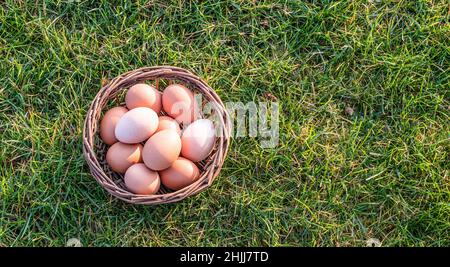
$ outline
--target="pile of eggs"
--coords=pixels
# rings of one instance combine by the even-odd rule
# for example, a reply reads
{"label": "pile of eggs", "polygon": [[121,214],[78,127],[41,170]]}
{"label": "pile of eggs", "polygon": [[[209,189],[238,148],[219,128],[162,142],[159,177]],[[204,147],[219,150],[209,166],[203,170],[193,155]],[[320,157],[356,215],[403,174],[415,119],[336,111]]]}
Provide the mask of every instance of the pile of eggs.
{"label": "pile of eggs", "polygon": [[[161,184],[174,191],[179,190],[195,182],[201,175],[196,163],[206,158],[212,150],[215,142],[215,130],[212,121],[207,119],[197,119],[196,110],[197,108],[193,93],[187,88],[180,84],[172,84],[166,87],[162,93],[148,84],[141,83],[133,86],[127,91],[125,98],[126,107],[121,106],[112,108],[105,113],[100,124],[100,137],[109,147],[106,156],[106,160],[111,169],[118,173],[124,174],[124,182],[128,190],[136,194],[147,195],[156,194],[160,188]],[[161,115],[163,110],[167,115]]]}

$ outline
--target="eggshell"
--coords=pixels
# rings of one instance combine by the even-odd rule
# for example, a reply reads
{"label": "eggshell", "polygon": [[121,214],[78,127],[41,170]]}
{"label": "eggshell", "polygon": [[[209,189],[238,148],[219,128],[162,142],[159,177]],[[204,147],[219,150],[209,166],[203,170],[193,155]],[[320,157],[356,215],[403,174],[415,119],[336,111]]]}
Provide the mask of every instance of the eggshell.
{"label": "eggshell", "polygon": [[162,103],[164,111],[171,117],[175,119],[178,123],[189,123],[195,120],[195,114],[197,105],[193,93],[189,89],[182,85],[178,84],[172,84],[167,87],[163,92],[162,99]]}
{"label": "eggshell", "polygon": [[204,159],[208,156],[212,149],[214,145],[215,139],[215,130],[212,121],[205,119],[200,119],[192,123],[186,128],[182,134],[181,140],[182,144],[181,155],[186,158],[194,162],[200,161]]}
{"label": "eggshell", "polygon": [[158,173],[149,169],[142,163],[138,163],[131,166],[126,172],[124,177],[124,181],[127,188],[132,192],[136,194],[148,195],[155,194],[159,190],[160,186],[160,179]]}
{"label": "eggshell", "polygon": [[170,117],[166,116],[160,116],[159,119],[158,129],[155,131],[158,132],[163,130],[170,129],[175,130],[179,135],[181,134],[181,130],[179,125],[178,122]]}
{"label": "eggshell", "polygon": [[103,141],[104,142],[109,145],[111,145],[117,142],[118,141],[116,137],[115,136],[115,128],[119,119],[129,110],[124,107],[114,107],[106,112],[103,117],[100,123],[100,136]]}
{"label": "eggshell", "polygon": [[117,139],[121,142],[130,144],[142,142],[149,138],[156,130],[158,126],[158,117],[156,113],[152,109],[145,107],[139,107],[131,110],[124,114],[119,121],[116,126],[115,131],[115,135]]}
{"label": "eggshell", "polygon": [[106,156],[106,160],[108,164],[112,170],[120,173],[124,173],[129,167],[136,163],[142,162],[142,154],[143,146],[139,144],[126,144],[119,142],[114,143],[108,150]]}
{"label": "eggshell", "polygon": [[180,136],[174,130],[168,129],[156,133],[145,143],[143,151],[143,161],[147,167],[153,170],[162,170],[167,168],[178,158],[181,148],[181,143]]}
{"label": "eggshell", "polygon": [[163,185],[170,189],[174,190],[178,190],[183,188],[191,184],[198,179],[199,175],[199,170],[197,166],[191,161],[180,156],[177,160],[172,163],[170,167],[166,169],[159,172],[161,181]]}
{"label": "eggshell", "polygon": [[153,110],[158,114],[161,110],[162,106],[161,99],[161,93],[157,89],[147,84],[141,83],[133,86],[129,89],[125,97],[126,106],[129,110],[139,107],[147,107]]}

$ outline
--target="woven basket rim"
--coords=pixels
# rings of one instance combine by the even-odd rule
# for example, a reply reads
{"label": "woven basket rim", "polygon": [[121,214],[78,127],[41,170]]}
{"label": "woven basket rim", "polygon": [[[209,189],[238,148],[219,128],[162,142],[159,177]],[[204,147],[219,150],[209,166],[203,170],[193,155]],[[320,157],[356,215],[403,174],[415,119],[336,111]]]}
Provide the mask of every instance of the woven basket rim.
{"label": "woven basket rim", "polygon": [[[126,72],[114,78],[102,87],[93,99],[87,112],[83,129],[83,154],[88,165],[92,175],[101,186],[108,192],[115,197],[128,203],[135,204],[153,205],[176,202],[184,199],[189,196],[199,193],[209,187],[217,177],[221,169],[229,147],[230,141],[231,126],[230,117],[222,101],[215,91],[205,82],[199,77],[192,72],[183,68],[172,66],[154,66],[152,67],[144,67]],[[104,159],[98,158],[105,155],[103,150],[107,147],[101,140],[98,135],[98,128],[102,113],[107,107],[108,103],[112,100],[117,98],[119,94],[134,84],[142,82],[154,81],[157,88],[161,80],[166,80],[170,82],[176,81],[185,83],[187,87],[201,94],[208,102],[213,104],[218,120],[216,121],[220,134],[216,137],[213,151],[209,155],[206,160],[199,162],[201,173],[199,179],[190,185],[177,191],[169,192],[166,190],[160,190],[159,194],[149,195],[141,195],[135,194],[127,190],[123,183],[120,183],[120,175],[111,171],[104,161]]]}

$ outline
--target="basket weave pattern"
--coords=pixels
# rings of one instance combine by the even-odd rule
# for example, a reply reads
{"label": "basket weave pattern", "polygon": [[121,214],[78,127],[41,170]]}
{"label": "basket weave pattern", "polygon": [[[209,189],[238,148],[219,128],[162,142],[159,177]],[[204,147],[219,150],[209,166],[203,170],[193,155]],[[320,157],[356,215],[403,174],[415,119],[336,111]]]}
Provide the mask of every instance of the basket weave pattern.
{"label": "basket weave pattern", "polygon": [[[140,68],[123,74],[115,78],[102,88],[95,97],[87,113],[83,131],[83,152],[93,177],[112,195],[128,203],[152,205],[175,202],[197,193],[210,186],[221,170],[230,142],[230,121],[229,116],[219,96],[207,84],[194,74],[184,69],[170,66],[157,66]],[[158,193],[153,195],[137,195],[127,190],[123,181],[123,176],[112,171],[106,163],[105,157],[108,146],[102,142],[98,134],[99,122],[109,102],[117,98],[120,93],[137,83],[151,81],[158,90],[160,80],[182,83],[196,93],[201,93],[204,99],[212,104],[216,113],[218,131],[213,150],[205,160],[196,163],[200,170],[200,177],[192,184],[178,191],[172,192],[162,186]]]}

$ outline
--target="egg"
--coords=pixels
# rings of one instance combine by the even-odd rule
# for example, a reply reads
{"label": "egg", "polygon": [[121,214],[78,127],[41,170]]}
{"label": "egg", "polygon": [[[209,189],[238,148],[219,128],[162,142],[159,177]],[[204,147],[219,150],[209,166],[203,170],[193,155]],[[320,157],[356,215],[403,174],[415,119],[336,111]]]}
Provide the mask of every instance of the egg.
{"label": "egg", "polygon": [[143,161],[147,167],[153,170],[162,170],[168,168],[178,157],[180,153],[181,147],[181,142],[180,137],[177,132],[171,129],[167,129],[156,133],[145,143],[143,150]]}
{"label": "egg", "polygon": [[120,142],[132,144],[133,143],[139,143],[144,141],[150,137],[156,130],[158,126],[158,117],[155,111],[149,108],[145,107],[139,107],[131,110],[126,113],[121,117],[116,126],[115,131],[115,136]]}
{"label": "egg", "polygon": [[189,89],[182,85],[178,84],[172,84],[167,87],[163,92],[162,99],[162,105],[164,110],[170,117],[174,118],[177,122],[182,123],[189,123],[195,120],[195,113],[197,109],[197,105],[193,93]]}
{"label": "egg", "polygon": [[200,173],[198,167],[191,161],[182,157],[178,157],[178,159],[172,163],[170,167],[166,169],[159,172],[161,183],[168,188],[174,190],[178,190],[183,188],[191,184],[198,179]]}
{"label": "egg", "polygon": [[119,142],[114,143],[108,150],[106,156],[106,161],[113,171],[120,173],[125,173],[127,169],[131,166],[136,163],[142,162],[142,156],[143,146],[139,144],[126,144]]}
{"label": "egg", "polygon": [[158,173],[149,169],[142,163],[138,163],[131,166],[126,172],[124,176],[124,181],[127,188],[132,192],[136,194],[149,195],[157,193],[160,187],[161,182]]}
{"label": "egg", "polygon": [[115,128],[119,120],[119,119],[129,110],[124,107],[114,107],[106,112],[103,117],[100,123],[100,136],[104,143],[111,145],[117,142],[118,141],[116,137],[115,136]]}
{"label": "egg", "polygon": [[161,99],[161,94],[158,90],[151,86],[143,83],[138,84],[134,85],[127,91],[125,98],[125,102],[128,109],[133,109],[139,107],[147,107],[153,110],[158,114],[161,110],[162,106]]}
{"label": "egg", "polygon": [[215,141],[215,131],[214,126],[211,120],[205,119],[200,119],[192,123],[183,131],[181,139],[182,144],[181,155],[186,158],[194,162],[200,161],[204,159],[208,156],[212,149],[214,145]]}
{"label": "egg", "polygon": [[159,118],[159,122],[158,127],[156,131],[157,132],[164,130],[169,129],[175,130],[179,135],[181,134],[181,130],[179,125],[178,122],[170,117],[166,116],[160,116]]}

